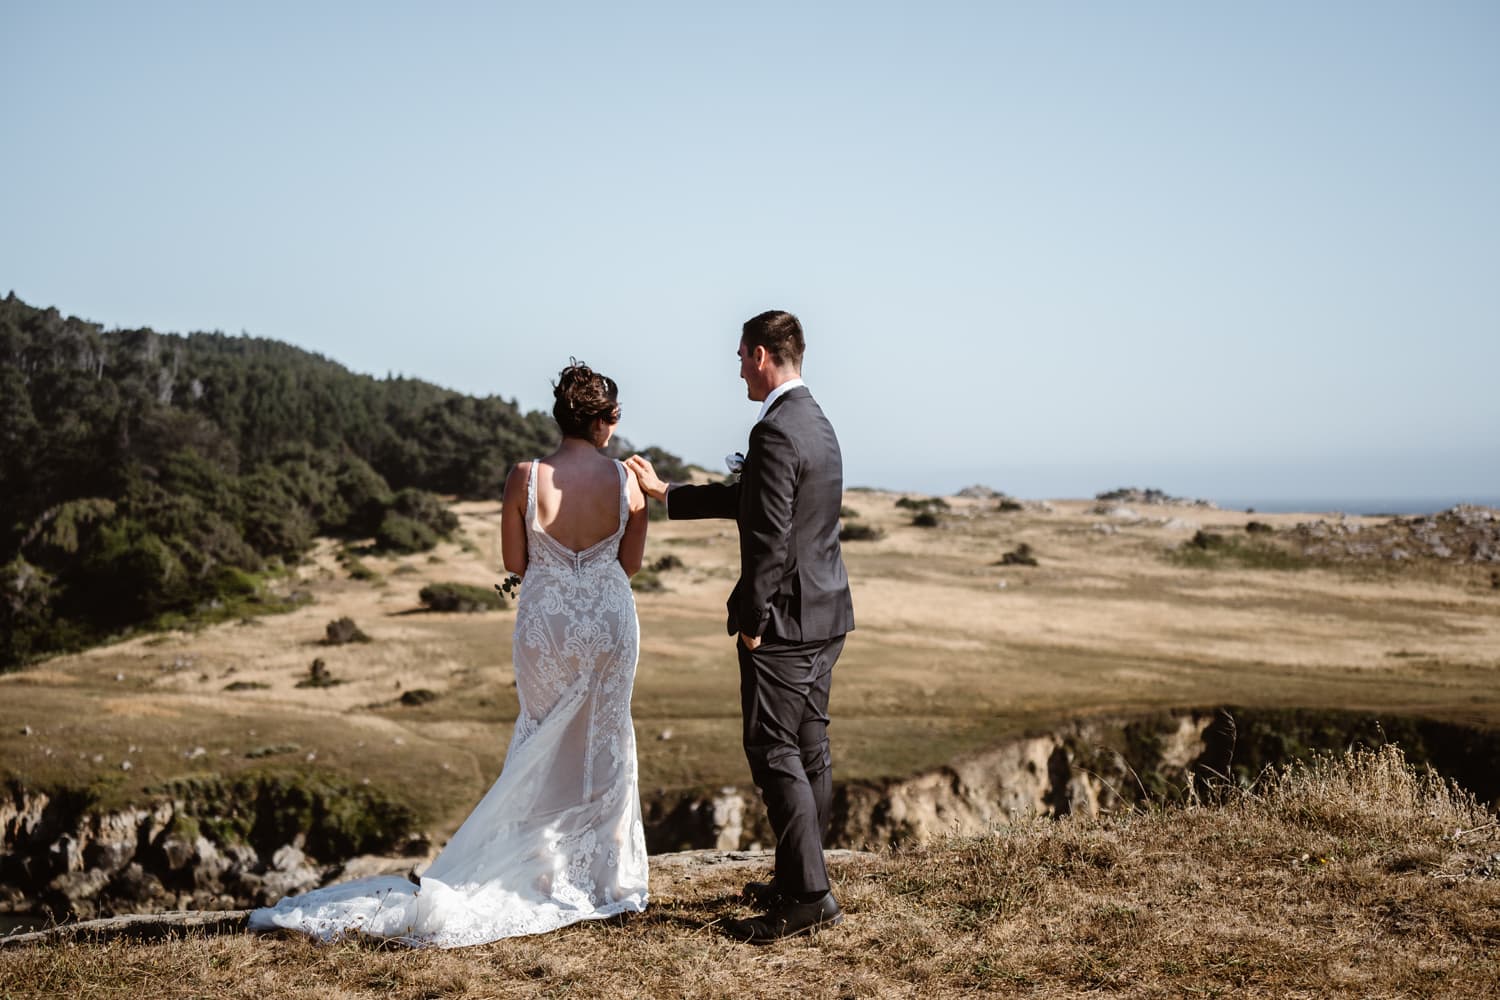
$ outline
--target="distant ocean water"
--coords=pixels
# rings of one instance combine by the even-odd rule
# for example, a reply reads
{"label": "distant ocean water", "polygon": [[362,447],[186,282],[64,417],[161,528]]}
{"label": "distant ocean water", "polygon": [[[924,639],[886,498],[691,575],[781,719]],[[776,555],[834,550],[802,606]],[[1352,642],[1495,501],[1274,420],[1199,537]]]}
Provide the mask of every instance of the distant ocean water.
{"label": "distant ocean water", "polygon": [[1500,496],[1476,497],[1460,497],[1414,498],[1334,498],[1274,499],[1210,498],[1225,510],[1244,510],[1252,508],[1258,512],[1273,513],[1343,513],[1353,515],[1415,515],[1441,512],[1461,503],[1500,509]]}

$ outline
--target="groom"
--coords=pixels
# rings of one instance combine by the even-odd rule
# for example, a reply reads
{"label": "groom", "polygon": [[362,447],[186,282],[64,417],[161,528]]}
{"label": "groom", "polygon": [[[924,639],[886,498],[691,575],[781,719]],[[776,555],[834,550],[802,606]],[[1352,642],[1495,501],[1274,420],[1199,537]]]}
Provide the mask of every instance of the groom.
{"label": "groom", "polygon": [[772,882],[747,884],[746,895],[767,909],[765,915],[728,924],[728,932],[745,941],[763,943],[841,921],[843,914],[831,893],[821,842],[829,823],[832,791],[827,711],[833,666],[854,623],[851,596],[838,536],[843,493],[841,453],[833,428],[800,378],[805,343],[800,323],[791,313],[769,310],[745,322],[737,352],[749,400],[763,403],[736,483],[699,485],[663,483],[647,460],[637,455],[626,460],[646,493],[666,503],[669,519],[732,518],[738,522],[741,572],[728,603],[728,632],[738,636],[744,747],[754,782],[759,787],[776,837],[775,872]]}

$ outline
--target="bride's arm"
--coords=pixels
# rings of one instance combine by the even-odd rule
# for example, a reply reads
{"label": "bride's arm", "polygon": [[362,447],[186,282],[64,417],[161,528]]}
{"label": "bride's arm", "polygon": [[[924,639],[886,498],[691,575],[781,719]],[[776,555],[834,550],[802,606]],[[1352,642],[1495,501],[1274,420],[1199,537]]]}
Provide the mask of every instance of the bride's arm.
{"label": "bride's arm", "polygon": [[619,562],[629,577],[639,571],[643,561],[648,522],[645,496],[635,476],[626,476],[629,515],[626,528],[619,547]]}
{"label": "bride's arm", "polygon": [[520,462],[515,465],[507,478],[502,505],[502,559],[506,570],[519,576],[524,576],[528,563],[525,517],[530,462]]}

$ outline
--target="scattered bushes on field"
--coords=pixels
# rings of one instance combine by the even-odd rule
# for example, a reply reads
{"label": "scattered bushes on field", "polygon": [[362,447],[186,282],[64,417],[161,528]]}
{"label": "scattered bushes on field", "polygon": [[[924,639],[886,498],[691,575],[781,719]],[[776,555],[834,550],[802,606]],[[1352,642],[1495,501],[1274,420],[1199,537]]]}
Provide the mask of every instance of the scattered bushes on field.
{"label": "scattered bushes on field", "polygon": [[839,541],[877,541],[885,537],[885,532],[878,527],[862,522],[845,522],[841,527],[839,533]]}
{"label": "scattered bushes on field", "polygon": [[352,619],[346,616],[327,623],[324,644],[331,646],[357,642],[366,643],[371,641],[370,637],[360,629]]}
{"label": "scattered bushes on field", "polygon": [[479,612],[504,609],[507,605],[505,598],[496,590],[466,584],[449,582],[432,584],[422,588],[418,598],[424,606],[433,611],[452,612]]}
{"label": "scattered bushes on field", "polygon": [[922,498],[900,497],[895,502],[895,507],[920,512],[945,512],[951,509],[951,505],[944,499],[940,497],[928,497]]}
{"label": "scattered bushes on field", "polygon": [[997,565],[1038,566],[1038,561],[1030,545],[1026,543],[1020,543],[1013,551],[1005,552]]}
{"label": "scattered bushes on field", "polygon": [[664,592],[666,588],[657,571],[650,568],[643,568],[631,578],[631,588],[638,593],[657,593]]}
{"label": "scattered bushes on field", "polygon": [[307,677],[301,680],[296,684],[296,688],[321,688],[335,686],[345,682],[333,678],[322,658],[315,658],[309,667]]}

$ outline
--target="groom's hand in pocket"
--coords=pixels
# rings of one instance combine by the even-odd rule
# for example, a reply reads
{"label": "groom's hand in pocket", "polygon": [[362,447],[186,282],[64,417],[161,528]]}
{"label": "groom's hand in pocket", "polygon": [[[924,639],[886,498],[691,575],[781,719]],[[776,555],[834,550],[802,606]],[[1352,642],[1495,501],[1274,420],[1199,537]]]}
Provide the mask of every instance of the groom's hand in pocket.
{"label": "groom's hand in pocket", "polygon": [[740,642],[744,645],[747,650],[754,651],[761,645],[763,641],[761,637],[752,637],[743,633],[739,633]]}

